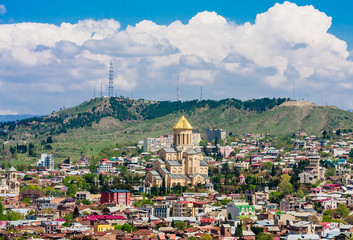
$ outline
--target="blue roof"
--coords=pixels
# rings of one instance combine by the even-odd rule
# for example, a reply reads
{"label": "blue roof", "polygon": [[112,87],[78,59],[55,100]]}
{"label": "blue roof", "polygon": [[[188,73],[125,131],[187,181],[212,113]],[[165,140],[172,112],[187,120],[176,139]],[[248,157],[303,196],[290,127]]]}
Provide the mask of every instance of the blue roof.
{"label": "blue roof", "polygon": [[108,190],[104,192],[111,193],[111,192],[114,193],[127,193],[131,192],[125,189],[111,189],[113,190]]}

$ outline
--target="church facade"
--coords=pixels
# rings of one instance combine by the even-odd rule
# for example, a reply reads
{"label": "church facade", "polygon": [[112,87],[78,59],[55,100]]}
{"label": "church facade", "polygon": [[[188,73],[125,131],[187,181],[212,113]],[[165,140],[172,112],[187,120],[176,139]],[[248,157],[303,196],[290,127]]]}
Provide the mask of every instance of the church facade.
{"label": "church facade", "polygon": [[179,184],[181,186],[204,184],[208,183],[210,180],[208,176],[208,164],[203,159],[203,153],[192,145],[192,133],[193,127],[183,115],[173,127],[173,147],[160,149],[159,158],[154,163],[153,169],[146,174],[145,182],[146,186],[152,187],[153,186],[158,186],[173,187]]}
{"label": "church facade", "polygon": [[1,181],[0,188],[0,194],[8,194],[6,193],[14,194],[18,194],[20,191],[20,184],[17,179],[17,170],[13,167],[12,167],[7,171],[6,175],[6,179],[2,179]]}

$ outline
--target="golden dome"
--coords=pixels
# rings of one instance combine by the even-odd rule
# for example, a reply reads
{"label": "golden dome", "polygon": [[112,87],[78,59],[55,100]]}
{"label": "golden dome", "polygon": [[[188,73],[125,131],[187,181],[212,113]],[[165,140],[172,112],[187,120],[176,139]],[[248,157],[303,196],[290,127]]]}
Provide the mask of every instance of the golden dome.
{"label": "golden dome", "polygon": [[180,119],[178,121],[173,127],[173,130],[192,130],[193,128],[192,126],[187,120],[184,116],[183,114]]}

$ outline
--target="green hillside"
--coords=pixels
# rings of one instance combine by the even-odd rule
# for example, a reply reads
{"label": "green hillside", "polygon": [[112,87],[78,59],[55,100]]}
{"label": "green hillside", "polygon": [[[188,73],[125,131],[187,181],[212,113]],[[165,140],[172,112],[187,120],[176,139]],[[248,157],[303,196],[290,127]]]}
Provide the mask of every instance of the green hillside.
{"label": "green hillside", "polygon": [[153,137],[171,133],[173,125],[183,113],[194,127],[194,132],[200,132],[203,137],[207,128],[222,128],[234,134],[253,133],[267,133],[273,135],[284,135],[291,134],[299,130],[303,130],[308,134],[321,135],[322,130],[353,129],[353,113],[331,107],[318,106],[305,102],[294,102],[287,99],[268,99],[268,98],[245,101],[233,99],[178,102],[160,102],[141,100],[133,100],[126,98],[94,98],[75,107],[66,109],[45,117],[22,120],[17,123],[0,123],[0,141],[6,145],[0,153],[1,159],[9,159],[8,150],[9,146],[33,144],[35,151],[31,155],[18,153],[11,155],[11,159],[34,161],[40,152],[53,152],[57,159],[71,158],[78,159],[81,154],[85,154],[97,156],[102,149],[120,144],[132,144],[147,137]]}

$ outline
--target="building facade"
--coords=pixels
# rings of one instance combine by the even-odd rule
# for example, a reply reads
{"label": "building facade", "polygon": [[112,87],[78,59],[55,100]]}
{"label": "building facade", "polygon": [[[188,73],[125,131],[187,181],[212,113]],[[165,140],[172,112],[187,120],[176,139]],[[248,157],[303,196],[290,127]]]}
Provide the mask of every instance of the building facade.
{"label": "building facade", "polygon": [[1,181],[0,188],[0,193],[3,194],[9,193],[12,194],[16,194],[20,192],[20,184],[18,180],[17,179],[17,170],[13,167],[12,167],[7,171],[6,175],[6,179],[2,179]]}
{"label": "building facade", "polygon": [[[161,136],[157,138],[145,138],[144,141],[144,151],[149,152],[157,152],[162,149],[165,148],[173,147],[174,139],[174,135],[164,135],[166,136]],[[200,141],[201,141],[201,137],[200,133],[192,133],[192,138],[191,140],[193,145],[199,145]]]}
{"label": "building facade", "polygon": [[177,185],[186,186],[189,184],[195,185],[200,184],[204,184],[210,181],[208,175],[208,164],[204,161],[202,152],[192,144],[192,132],[193,128],[183,115],[173,127],[173,147],[165,148],[161,149],[159,153],[159,158],[154,163],[153,170],[148,172],[145,179],[146,186],[162,186],[162,184],[166,187],[173,187]]}
{"label": "building facade", "polygon": [[130,191],[122,189],[114,189],[112,190],[108,190],[101,193],[101,198],[100,200],[101,204],[116,204],[128,206],[130,205]]}
{"label": "building facade", "polygon": [[214,140],[218,142],[219,144],[221,140],[225,140],[226,138],[226,131],[222,129],[208,129],[206,133],[207,139],[210,142]]}
{"label": "building facade", "polygon": [[52,154],[42,153],[40,158],[37,163],[37,166],[48,170],[54,170],[54,159]]}

